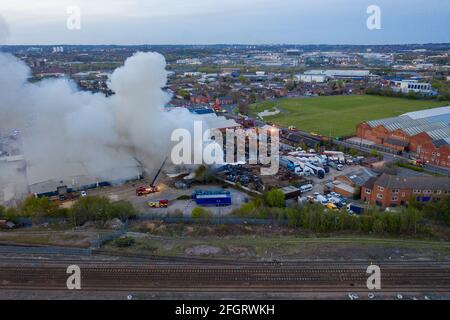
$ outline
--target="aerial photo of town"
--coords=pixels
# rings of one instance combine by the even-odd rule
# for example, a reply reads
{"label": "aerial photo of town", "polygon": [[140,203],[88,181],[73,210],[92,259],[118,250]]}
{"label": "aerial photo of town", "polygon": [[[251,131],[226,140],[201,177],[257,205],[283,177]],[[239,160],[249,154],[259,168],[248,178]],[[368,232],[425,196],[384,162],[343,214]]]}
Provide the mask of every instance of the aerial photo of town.
{"label": "aerial photo of town", "polygon": [[[263,308],[264,300],[334,299],[343,300],[446,300],[450,298],[450,43],[449,4],[442,1],[426,1],[435,11],[421,10],[424,1],[347,1],[244,1],[194,1],[190,8],[177,1],[113,1],[104,11],[105,1],[41,1],[29,6],[0,2],[0,299],[237,300],[236,306],[223,312],[238,314],[272,312]],[[398,12],[399,3],[409,3],[412,23]],[[183,304],[180,314],[208,313],[208,309],[191,309]],[[251,309],[244,300],[261,300],[261,309]],[[297,9],[303,20],[289,22]],[[329,8],[335,2],[341,3],[339,9]],[[309,16],[317,15],[324,27]],[[340,18],[329,17],[335,9]],[[45,12],[39,20],[35,11]]]}

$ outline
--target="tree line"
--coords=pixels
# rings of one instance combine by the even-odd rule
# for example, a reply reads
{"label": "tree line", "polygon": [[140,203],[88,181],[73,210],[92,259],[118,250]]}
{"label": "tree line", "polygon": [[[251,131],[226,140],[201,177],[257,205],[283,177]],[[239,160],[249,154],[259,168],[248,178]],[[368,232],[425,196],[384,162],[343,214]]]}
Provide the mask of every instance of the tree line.
{"label": "tree line", "polygon": [[24,200],[15,208],[6,208],[0,205],[0,219],[6,219],[14,222],[21,218],[64,218],[76,225],[81,225],[88,221],[105,221],[116,218],[124,220],[136,214],[134,207],[129,201],[124,200],[113,202],[109,198],[97,196],[89,196],[78,199],[71,208],[62,208],[55,202],[46,197],[29,197]]}
{"label": "tree line", "polygon": [[344,208],[337,211],[324,210],[323,206],[319,204],[307,204],[303,206],[285,207],[284,194],[278,190],[271,190],[260,197],[243,205],[232,213],[236,216],[278,220],[279,221],[285,220],[290,227],[309,230],[315,232],[354,231],[368,233],[386,233],[398,235],[403,234],[412,234],[427,233],[429,230],[427,221],[432,220],[444,223],[450,227],[450,197],[446,197],[440,201],[423,204],[419,203],[412,198],[407,207],[401,207],[398,211],[390,212],[383,212],[375,207],[369,207],[362,215],[350,215]]}

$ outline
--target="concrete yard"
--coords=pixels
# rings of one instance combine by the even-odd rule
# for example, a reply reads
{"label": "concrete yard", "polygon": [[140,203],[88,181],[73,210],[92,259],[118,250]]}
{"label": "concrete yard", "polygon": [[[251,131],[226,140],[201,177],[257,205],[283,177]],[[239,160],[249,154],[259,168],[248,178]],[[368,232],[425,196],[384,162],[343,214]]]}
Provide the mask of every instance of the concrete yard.
{"label": "concrete yard", "polygon": [[[158,184],[161,188],[160,192],[142,196],[136,196],[135,191],[136,188],[147,183],[146,180],[135,182],[130,182],[123,185],[88,190],[88,195],[94,195],[105,196],[114,201],[121,200],[127,200],[131,202],[140,213],[152,213],[165,215],[169,213],[182,212],[183,216],[190,216],[192,209],[197,206],[194,201],[185,199],[177,200],[180,197],[190,197],[193,191],[197,189],[208,190],[222,190],[222,186],[210,184],[208,185],[199,185],[186,189],[177,189],[171,186],[166,182],[162,182]],[[228,214],[235,209],[240,207],[249,197],[246,193],[232,188],[225,189],[230,191],[232,196],[232,205],[224,207],[206,207],[216,216],[220,216]],[[168,208],[150,208],[147,202],[161,200],[163,199],[169,200],[169,204]]]}

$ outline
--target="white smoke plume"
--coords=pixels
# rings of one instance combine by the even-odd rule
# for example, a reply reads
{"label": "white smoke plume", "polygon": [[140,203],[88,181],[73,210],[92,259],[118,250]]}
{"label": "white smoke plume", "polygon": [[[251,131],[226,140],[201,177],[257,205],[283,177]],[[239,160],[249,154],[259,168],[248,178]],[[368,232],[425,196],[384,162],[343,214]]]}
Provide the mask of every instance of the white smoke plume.
{"label": "white smoke plume", "polygon": [[19,129],[23,137],[24,155],[29,167],[33,168],[34,176],[33,180],[48,178],[53,179],[63,176],[74,176],[78,172],[71,172],[69,163],[82,163],[89,173],[108,179],[117,179],[110,170],[124,168],[136,158],[150,170],[158,167],[170,152],[170,133],[177,128],[192,128],[194,116],[182,107],[168,112],[163,108],[171,97],[162,89],[167,81],[166,63],[164,57],[157,53],[144,53],[140,52],[126,60],[124,66],[116,69],[110,77],[108,85],[116,94],[109,97],[103,95],[80,91],[72,81],[67,79],[59,79],[45,80],[34,83],[27,82],[31,71],[23,62],[8,54],[0,54],[0,131]]}
{"label": "white smoke plume", "polygon": [[5,44],[7,39],[8,39],[10,32],[9,27],[4,18],[0,15],[0,45],[1,45]]}

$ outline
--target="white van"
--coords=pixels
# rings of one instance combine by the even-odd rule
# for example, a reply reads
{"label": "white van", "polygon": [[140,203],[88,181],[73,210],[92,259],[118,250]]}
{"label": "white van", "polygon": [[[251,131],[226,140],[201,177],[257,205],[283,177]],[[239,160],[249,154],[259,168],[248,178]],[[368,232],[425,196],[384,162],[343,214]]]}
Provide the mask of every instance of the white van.
{"label": "white van", "polygon": [[300,187],[301,194],[302,193],[304,193],[312,190],[313,189],[313,185],[311,184],[307,184]]}

